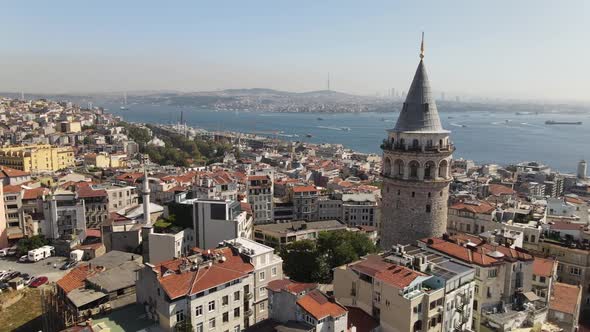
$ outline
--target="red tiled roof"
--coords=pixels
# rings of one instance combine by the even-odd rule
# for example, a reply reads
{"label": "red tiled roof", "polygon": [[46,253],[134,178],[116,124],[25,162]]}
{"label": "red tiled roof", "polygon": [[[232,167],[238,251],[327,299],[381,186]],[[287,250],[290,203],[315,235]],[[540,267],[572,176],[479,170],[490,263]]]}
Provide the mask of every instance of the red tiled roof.
{"label": "red tiled roof", "polygon": [[49,189],[41,187],[30,189],[25,189],[24,192],[22,199],[25,200],[37,199],[38,198],[49,193]]}
{"label": "red tiled roof", "polygon": [[557,221],[550,225],[550,229],[555,230],[583,230],[584,226],[583,224],[574,223],[570,223],[566,222]]}
{"label": "red tiled roof", "polygon": [[124,173],[117,176],[116,179],[120,181],[124,181],[130,183],[134,183],[138,180],[143,178],[143,173],[141,172],[126,172],[128,173]]}
{"label": "red tiled roof", "polygon": [[240,202],[240,205],[242,210],[247,212],[252,213],[252,209],[250,204],[246,202]]}
{"label": "red tiled roof", "polygon": [[9,177],[16,177],[29,176],[30,174],[31,173],[19,170],[4,166],[0,166],[0,178]]}
{"label": "red tiled roof", "polygon": [[364,312],[362,309],[354,307],[346,307],[348,311],[348,323],[347,325],[349,330],[354,326],[357,332],[370,332],[375,330],[379,325],[379,321],[374,319],[372,316]]}
{"label": "red tiled roof", "polygon": [[97,269],[93,269],[91,270],[89,265],[81,265],[76,267],[59,280],[58,279],[57,284],[66,294],[74,290],[83,287],[87,278],[97,273]]}
{"label": "red tiled roof", "polygon": [[275,292],[284,291],[294,294],[298,294],[305,291],[309,291],[317,288],[317,283],[302,283],[294,281],[287,279],[281,279],[279,280],[273,280],[267,284],[267,288]]}
{"label": "red tiled roof", "polygon": [[564,197],[564,198],[566,202],[579,205],[584,204],[585,204],[585,201],[577,197],[567,196]]}
{"label": "red tiled roof", "polygon": [[487,214],[491,213],[495,210],[495,206],[490,203],[486,201],[477,201],[477,204],[474,204],[465,202],[461,202],[453,204],[449,209],[468,211],[472,213],[481,214]]}
{"label": "red tiled roof", "polygon": [[96,189],[98,190],[93,189],[89,183],[84,182],[80,182],[77,186],[77,193],[79,198],[84,198],[103,197],[107,197],[107,193],[106,190],[102,189]]}
{"label": "red tiled roof", "polygon": [[93,237],[100,238],[101,236],[101,230],[99,229],[94,229],[90,228],[86,230],[86,236],[89,237]]}
{"label": "red tiled roof", "polygon": [[346,314],[347,312],[346,308],[330,300],[328,297],[318,290],[314,290],[309,293],[301,297],[297,300],[297,304],[306,311],[314,317],[315,319],[320,320],[329,316],[336,318]]}
{"label": "red tiled roof", "polygon": [[297,187],[293,187],[293,192],[299,193],[300,192],[317,192],[317,188],[314,186],[295,186]]}
{"label": "red tiled roof", "polygon": [[[495,259],[475,250],[470,249],[454,243],[450,242],[437,238],[430,238],[432,239],[420,240],[428,243],[429,247],[449,256],[453,257],[468,263],[483,266],[490,266],[499,263],[499,260]],[[429,240],[432,240],[432,243],[429,243]]]}
{"label": "red tiled roof", "polygon": [[246,178],[250,181],[251,180],[269,180],[270,178],[269,176],[265,175],[251,175]]}
{"label": "red tiled roof", "polygon": [[489,184],[489,193],[495,196],[506,195],[512,195],[516,192],[514,190],[506,186],[497,184]]}
{"label": "red tiled roof", "polygon": [[[431,248],[443,253],[461,260],[468,263],[483,266],[490,266],[495,264],[499,264],[502,260],[511,261],[530,261],[535,258],[524,250],[511,248],[503,246],[490,244],[480,239],[472,239],[464,235],[451,237],[449,242],[440,238],[430,238],[420,240],[425,243]],[[500,258],[495,258],[489,255],[495,251],[501,252],[504,256]],[[468,242],[476,245],[471,247],[462,246]]]}
{"label": "red tiled roof", "polygon": [[569,314],[575,314],[578,303],[579,297],[582,290],[581,286],[577,285],[571,285],[563,283],[555,282],[553,288],[549,305],[550,310],[553,310]]}
{"label": "red tiled roof", "polygon": [[[210,267],[206,266],[202,266],[197,270],[192,270],[181,272],[180,267],[183,259],[177,259],[163,262],[153,267],[162,277],[159,278],[160,285],[171,299],[175,299],[182,296],[188,295],[192,295],[211,288],[245,276],[254,269],[253,265],[248,262],[239,254],[234,252],[229,248],[223,248],[212,251],[223,255],[227,259],[223,262],[215,260]],[[167,276],[163,276],[168,269],[176,273]]]}
{"label": "red tiled roof", "polygon": [[418,277],[426,275],[403,266],[384,261],[380,256],[374,255],[370,255],[365,259],[352,265],[352,269],[371,276],[381,281],[401,289],[403,289],[408,286]]}
{"label": "red tiled roof", "polygon": [[22,188],[23,189],[21,185],[5,185],[7,186],[3,186],[3,193],[16,193],[21,192]]}
{"label": "red tiled roof", "polygon": [[556,261],[552,259],[540,258],[541,257],[536,257],[534,258],[533,269],[533,274],[537,275],[538,276],[551,277],[553,274],[554,268]]}

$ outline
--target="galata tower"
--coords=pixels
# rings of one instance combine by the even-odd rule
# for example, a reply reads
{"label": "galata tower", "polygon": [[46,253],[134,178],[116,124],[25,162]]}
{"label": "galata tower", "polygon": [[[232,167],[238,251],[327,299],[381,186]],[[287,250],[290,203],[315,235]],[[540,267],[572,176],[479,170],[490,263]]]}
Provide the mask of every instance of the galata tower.
{"label": "galata tower", "polygon": [[450,168],[454,147],[449,139],[450,131],[443,129],[432,92],[424,63],[424,41],[422,37],[420,61],[395,127],[388,131],[388,137],[382,143],[383,157],[382,175],[383,181],[382,198],[381,247],[389,250],[394,244],[415,244],[417,240],[427,237],[440,237],[446,231],[447,219],[447,206],[451,179]]}

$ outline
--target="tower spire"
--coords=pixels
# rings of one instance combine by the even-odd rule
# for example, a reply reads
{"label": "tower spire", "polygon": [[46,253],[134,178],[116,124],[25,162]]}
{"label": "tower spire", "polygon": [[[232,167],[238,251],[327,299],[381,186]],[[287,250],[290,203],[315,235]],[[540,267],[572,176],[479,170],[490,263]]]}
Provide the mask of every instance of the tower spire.
{"label": "tower spire", "polygon": [[420,59],[423,59],[424,57],[424,32],[422,32],[422,36],[420,50]]}

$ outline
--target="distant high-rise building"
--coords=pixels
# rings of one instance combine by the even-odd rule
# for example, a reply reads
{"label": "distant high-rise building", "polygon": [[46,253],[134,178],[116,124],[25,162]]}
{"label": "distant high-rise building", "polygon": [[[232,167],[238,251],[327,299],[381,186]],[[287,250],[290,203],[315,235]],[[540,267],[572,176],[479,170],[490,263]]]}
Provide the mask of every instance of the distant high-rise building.
{"label": "distant high-rise building", "polygon": [[577,171],[577,175],[578,179],[584,179],[586,178],[587,170],[587,164],[585,160],[581,160],[578,164]]}
{"label": "distant high-rise building", "polygon": [[445,93],[443,92],[441,92],[441,100],[444,101],[445,99]]}
{"label": "distant high-rise building", "polygon": [[450,165],[454,148],[449,139],[450,132],[442,127],[423,61],[424,51],[422,43],[419,64],[395,127],[388,131],[388,136],[383,145],[383,161],[382,214],[381,235],[382,247],[387,249],[396,244],[414,244],[418,239],[442,236],[446,229],[450,177]]}

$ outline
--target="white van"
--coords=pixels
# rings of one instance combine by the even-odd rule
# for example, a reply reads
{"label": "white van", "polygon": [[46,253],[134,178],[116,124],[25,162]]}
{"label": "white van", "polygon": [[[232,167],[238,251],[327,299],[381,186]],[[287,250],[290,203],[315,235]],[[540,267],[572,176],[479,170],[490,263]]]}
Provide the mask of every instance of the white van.
{"label": "white van", "polygon": [[44,246],[39,248],[31,250],[28,253],[28,260],[32,262],[36,262],[46,258],[51,257],[54,253],[54,247],[50,246]]}

